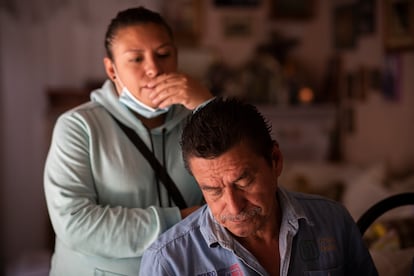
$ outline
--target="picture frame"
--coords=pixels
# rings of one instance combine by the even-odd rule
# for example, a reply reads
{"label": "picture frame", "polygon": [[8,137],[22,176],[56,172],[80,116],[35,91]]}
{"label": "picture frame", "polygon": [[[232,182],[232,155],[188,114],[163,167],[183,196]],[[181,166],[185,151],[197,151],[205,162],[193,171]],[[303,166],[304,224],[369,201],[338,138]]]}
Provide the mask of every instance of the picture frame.
{"label": "picture frame", "polygon": [[355,47],[357,34],[357,25],[355,4],[345,4],[334,7],[333,16],[333,39],[334,47],[339,50],[344,49],[351,49]]}
{"label": "picture frame", "polygon": [[376,29],[376,7],[377,1],[375,0],[359,0],[355,3],[356,5],[357,21],[357,30],[359,35],[366,35],[375,33]]}
{"label": "picture frame", "polygon": [[277,20],[279,19],[284,20],[304,20],[309,19],[313,16],[314,10],[315,0],[271,0],[270,5],[270,18]]}
{"label": "picture frame", "polygon": [[260,5],[262,1],[263,0],[214,0],[214,5],[217,7],[256,7]]}
{"label": "picture frame", "polygon": [[414,1],[410,0],[383,0],[384,26],[383,25],[384,35],[384,46],[386,51],[391,51],[414,50]]}
{"label": "picture frame", "polygon": [[203,25],[202,10],[202,0],[176,0],[174,1],[165,1],[162,13],[166,20],[172,28],[178,46],[185,46],[194,47],[198,46]]}
{"label": "picture frame", "polygon": [[384,63],[382,75],[382,94],[385,99],[391,101],[399,101],[401,97],[401,85],[402,65],[402,61],[401,54],[393,52],[394,53],[387,53],[384,58]]}
{"label": "picture frame", "polygon": [[240,16],[227,16],[222,18],[222,22],[223,30],[222,28],[223,35],[226,39],[243,38],[247,38],[251,37],[253,30],[253,21],[250,17]]}

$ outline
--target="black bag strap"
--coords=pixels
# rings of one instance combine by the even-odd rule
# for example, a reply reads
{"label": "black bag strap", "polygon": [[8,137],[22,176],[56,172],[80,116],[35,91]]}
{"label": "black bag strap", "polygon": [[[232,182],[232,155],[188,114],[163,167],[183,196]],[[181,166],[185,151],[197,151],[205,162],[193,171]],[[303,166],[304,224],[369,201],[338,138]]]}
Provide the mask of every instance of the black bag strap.
{"label": "black bag strap", "polygon": [[181,209],[187,208],[187,205],[182,195],[166,170],[164,166],[162,166],[158,160],[134,130],[128,127],[122,123],[111,114],[111,115],[130,140],[143,155],[147,160],[150,164],[156,174],[162,182],[168,191],[176,205]]}

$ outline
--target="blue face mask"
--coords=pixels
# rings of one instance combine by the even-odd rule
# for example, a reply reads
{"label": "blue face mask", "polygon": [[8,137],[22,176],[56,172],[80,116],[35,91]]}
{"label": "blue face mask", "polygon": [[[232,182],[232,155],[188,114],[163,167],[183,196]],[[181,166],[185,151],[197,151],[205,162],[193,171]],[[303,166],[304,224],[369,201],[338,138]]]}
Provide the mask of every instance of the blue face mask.
{"label": "blue face mask", "polygon": [[170,108],[171,107],[161,108],[157,108],[155,109],[148,106],[141,102],[132,95],[128,89],[124,86],[122,90],[121,94],[119,98],[119,101],[132,110],[146,118],[150,119],[158,116],[167,112]]}
{"label": "blue face mask", "polygon": [[146,118],[150,119],[158,116],[167,112],[171,107],[171,106],[164,108],[153,108],[148,106],[140,101],[135,97],[132,94],[122,82],[119,78],[119,76],[117,76],[120,83],[123,87],[121,93],[119,97],[119,101],[126,106],[135,112]]}

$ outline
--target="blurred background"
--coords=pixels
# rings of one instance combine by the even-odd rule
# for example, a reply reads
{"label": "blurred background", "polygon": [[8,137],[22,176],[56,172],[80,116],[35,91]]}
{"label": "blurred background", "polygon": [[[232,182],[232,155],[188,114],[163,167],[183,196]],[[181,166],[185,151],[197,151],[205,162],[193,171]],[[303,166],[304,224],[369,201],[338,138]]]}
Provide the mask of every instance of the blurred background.
{"label": "blurred background", "polygon": [[[298,190],[323,194],[344,202],[356,220],[371,204],[393,193],[410,191],[414,189],[414,49],[414,0],[178,0],[174,1],[160,0],[0,0],[0,273],[7,275],[45,275],[53,242],[53,235],[48,218],[43,191],[43,168],[54,122],[60,113],[88,99],[91,89],[99,87],[105,79],[103,64],[105,30],[111,19],[120,10],[131,6],[142,5],[160,12],[174,28],[179,49],[180,69],[203,81],[216,94],[236,95],[255,103],[273,125],[273,134],[280,144],[286,160],[283,184]],[[412,245],[400,235],[398,239],[398,249]],[[406,210],[412,218],[414,210]],[[413,251],[407,255],[412,260]]]}

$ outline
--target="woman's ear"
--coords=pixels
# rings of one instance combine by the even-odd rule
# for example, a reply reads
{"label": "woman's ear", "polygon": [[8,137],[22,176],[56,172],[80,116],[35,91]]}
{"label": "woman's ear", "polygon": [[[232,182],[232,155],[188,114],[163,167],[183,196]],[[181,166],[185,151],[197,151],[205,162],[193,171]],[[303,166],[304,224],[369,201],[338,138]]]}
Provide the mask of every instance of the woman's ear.
{"label": "woman's ear", "polygon": [[111,59],[107,57],[104,57],[103,61],[104,63],[105,71],[109,79],[111,79],[113,82],[115,78],[116,80],[116,76],[114,67],[113,63]]}

